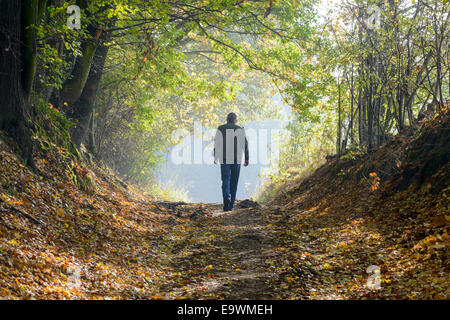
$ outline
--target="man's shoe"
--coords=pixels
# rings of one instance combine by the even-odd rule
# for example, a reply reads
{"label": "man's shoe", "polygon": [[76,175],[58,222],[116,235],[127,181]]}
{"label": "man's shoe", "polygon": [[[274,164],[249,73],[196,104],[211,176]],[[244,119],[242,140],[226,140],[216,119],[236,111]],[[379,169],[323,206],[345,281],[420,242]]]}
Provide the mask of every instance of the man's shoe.
{"label": "man's shoe", "polygon": [[231,209],[230,210],[231,199],[227,197],[227,198],[224,199],[224,209],[222,210],[226,211],[230,211]]}

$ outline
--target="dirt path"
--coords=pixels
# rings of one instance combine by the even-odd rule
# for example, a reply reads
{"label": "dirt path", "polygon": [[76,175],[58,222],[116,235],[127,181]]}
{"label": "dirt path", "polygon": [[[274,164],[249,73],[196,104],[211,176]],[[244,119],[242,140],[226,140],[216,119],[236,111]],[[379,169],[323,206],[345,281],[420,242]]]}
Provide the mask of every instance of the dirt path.
{"label": "dirt path", "polygon": [[181,286],[173,289],[172,295],[176,297],[231,299],[271,299],[278,298],[279,284],[278,274],[274,270],[274,260],[278,246],[277,233],[273,227],[266,222],[263,214],[264,210],[260,207],[235,209],[231,212],[223,212],[219,205],[212,204],[201,207],[202,214],[196,215],[195,206],[188,205],[183,207],[184,212],[194,211],[189,219],[171,220],[175,237],[168,239],[167,254],[168,268],[179,272],[182,279],[178,279]]}
{"label": "dirt path", "polygon": [[273,290],[276,285],[277,275],[269,271],[269,262],[274,254],[273,250],[275,246],[276,238],[275,232],[264,221],[261,209],[254,208],[252,209],[239,209],[231,213],[216,213],[215,218],[219,225],[230,232],[230,239],[227,241],[217,241],[218,245],[228,248],[227,257],[236,268],[217,273],[220,278],[229,280],[228,288],[222,296],[228,299],[269,299],[273,297]]}

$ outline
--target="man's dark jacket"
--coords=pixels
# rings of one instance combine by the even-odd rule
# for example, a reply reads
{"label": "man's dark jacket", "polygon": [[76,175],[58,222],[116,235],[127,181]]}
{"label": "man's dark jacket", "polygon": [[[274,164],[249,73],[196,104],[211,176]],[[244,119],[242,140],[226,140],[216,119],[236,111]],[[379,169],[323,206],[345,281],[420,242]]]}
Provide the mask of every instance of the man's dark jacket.
{"label": "man's dark jacket", "polygon": [[[237,125],[233,123],[228,123],[218,127],[215,138],[214,157],[222,163],[241,163],[242,156],[242,152],[244,152],[245,158],[245,162],[248,162],[249,160],[248,142],[246,137],[244,128]],[[233,154],[234,156],[232,161],[226,161],[227,130],[232,130],[238,136],[234,136],[233,141]],[[220,148],[222,150],[216,150]]]}

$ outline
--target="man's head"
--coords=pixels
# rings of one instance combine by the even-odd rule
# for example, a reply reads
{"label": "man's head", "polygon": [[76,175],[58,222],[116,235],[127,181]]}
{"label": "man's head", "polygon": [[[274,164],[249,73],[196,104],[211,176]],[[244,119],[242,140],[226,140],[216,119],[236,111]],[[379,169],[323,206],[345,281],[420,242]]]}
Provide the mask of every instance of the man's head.
{"label": "man's head", "polygon": [[234,113],[232,112],[228,114],[227,117],[227,123],[236,123],[237,121],[237,115]]}

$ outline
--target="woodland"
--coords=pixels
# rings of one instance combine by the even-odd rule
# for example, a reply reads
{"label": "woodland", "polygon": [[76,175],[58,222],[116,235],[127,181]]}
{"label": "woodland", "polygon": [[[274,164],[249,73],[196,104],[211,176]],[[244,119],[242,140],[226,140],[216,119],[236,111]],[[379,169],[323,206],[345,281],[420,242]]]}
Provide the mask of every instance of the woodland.
{"label": "woodland", "polygon": [[[127,0],[0,0],[0,299],[338,299],[450,299],[450,164],[450,82],[449,35],[450,3],[446,0]],[[223,212],[219,203],[192,203],[176,198],[182,186],[158,187],[156,174],[170,148],[180,142],[172,133],[181,129],[191,132],[195,121],[212,130],[222,123],[229,112],[237,112],[241,123],[284,118],[285,109],[290,110],[286,136],[281,139],[279,162],[253,197],[239,200],[233,212]]]}

